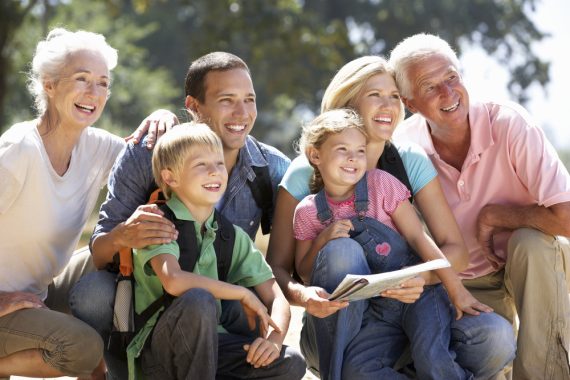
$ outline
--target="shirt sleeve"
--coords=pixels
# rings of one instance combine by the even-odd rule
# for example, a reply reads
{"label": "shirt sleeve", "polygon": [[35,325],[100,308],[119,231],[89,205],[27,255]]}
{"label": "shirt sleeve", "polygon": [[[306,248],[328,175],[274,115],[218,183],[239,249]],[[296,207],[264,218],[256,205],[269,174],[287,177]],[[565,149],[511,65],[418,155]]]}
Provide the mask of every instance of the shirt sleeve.
{"label": "shirt sleeve", "polygon": [[172,254],[178,261],[179,255],[179,248],[178,244],[174,241],[166,244],[152,245],[146,247],[141,249],[133,249],[133,257],[136,261],[138,265],[135,269],[143,269],[145,276],[150,276],[155,274],[150,264],[150,260],[155,257],[161,254]]}
{"label": "shirt sleeve", "polygon": [[540,206],[549,207],[558,203],[570,201],[570,176],[566,168],[559,158],[557,153],[553,146],[546,138],[541,128],[537,126],[523,107],[516,105],[512,105],[507,138],[509,142],[509,155],[518,177],[535,199]]}
{"label": "shirt sleeve", "polygon": [[139,205],[146,204],[151,193],[157,188],[152,173],[151,162],[152,152],[147,149],[142,142],[136,145],[129,144],[118,157],[111,171],[108,182],[108,193],[105,201],[100,208],[99,219],[94,231],[91,241],[100,234],[110,232],[115,226],[129,218]]}
{"label": "shirt sleeve", "polygon": [[0,145],[0,215],[7,211],[18,197],[23,187],[27,173],[27,156],[18,144],[4,143]]}
{"label": "shirt sleeve", "polygon": [[406,186],[393,176],[387,172],[379,169],[376,169],[369,171],[369,180],[368,187],[375,192],[374,197],[381,197],[381,204],[383,209],[388,215],[392,215],[402,202],[409,198],[410,193]]}
{"label": "shirt sleeve", "polygon": [[417,144],[410,142],[406,142],[397,146],[398,151],[402,160],[405,169],[414,195],[420,191],[437,176],[437,171],[424,150]]}
{"label": "shirt sleeve", "polygon": [[239,226],[234,226],[236,234],[232,260],[228,274],[227,282],[246,287],[253,287],[273,278],[273,272],[260,251],[255,246],[253,242],[245,232]]}
{"label": "shirt sleeve", "polygon": [[314,240],[325,227],[318,221],[316,206],[314,202],[314,195],[311,195],[304,198],[296,207],[293,220],[293,230],[295,239],[301,241]]}
{"label": "shirt sleeve", "polygon": [[292,161],[283,178],[279,186],[283,187],[286,190],[296,199],[300,201],[305,197],[310,194],[309,183],[314,170],[307,160],[305,155],[300,155]]}

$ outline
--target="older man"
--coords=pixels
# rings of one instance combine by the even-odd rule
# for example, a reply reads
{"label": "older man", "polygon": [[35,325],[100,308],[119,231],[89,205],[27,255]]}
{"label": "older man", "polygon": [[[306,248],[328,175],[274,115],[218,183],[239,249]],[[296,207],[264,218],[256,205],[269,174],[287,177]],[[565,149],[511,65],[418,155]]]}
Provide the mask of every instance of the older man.
{"label": "older man", "polygon": [[482,103],[470,102],[469,94],[463,83],[456,54],[445,41],[434,35],[418,34],[404,40],[392,51],[390,59],[404,103],[413,114],[400,128],[398,136],[418,143],[424,148],[437,169],[444,192],[460,227],[469,250],[470,264],[462,274],[465,284],[477,298],[514,323],[517,315],[519,322],[517,352],[513,373],[514,379],[569,379],[570,309],[567,266],[570,260],[570,176],[542,131],[523,108],[517,104],[487,101]]}

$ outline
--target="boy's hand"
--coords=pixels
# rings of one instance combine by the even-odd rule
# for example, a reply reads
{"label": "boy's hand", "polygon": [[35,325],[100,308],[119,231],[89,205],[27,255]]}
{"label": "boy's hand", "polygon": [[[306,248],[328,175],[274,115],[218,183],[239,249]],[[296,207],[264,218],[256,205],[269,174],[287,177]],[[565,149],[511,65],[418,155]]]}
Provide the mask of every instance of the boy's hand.
{"label": "boy's hand", "polygon": [[450,299],[454,305],[456,310],[456,320],[459,320],[463,315],[465,313],[473,315],[479,315],[481,311],[486,313],[494,311],[493,309],[487,305],[480,302],[463,286],[460,282],[458,286],[454,286],[454,289],[450,289],[446,288],[448,292]]}
{"label": "boy's hand", "polygon": [[126,143],[132,140],[136,145],[148,130],[147,141],[147,148],[152,149],[156,141],[167,131],[175,125],[179,124],[179,121],[175,114],[165,109],[160,109],[155,111],[144,119],[133,133],[125,138]]}
{"label": "boy's hand", "polygon": [[319,234],[319,238],[323,239],[323,246],[327,242],[334,239],[346,237],[346,238],[350,237],[349,232],[351,230],[354,228],[350,220],[345,219],[343,220],[339,220],[334,222],[328,226]]}
{"label": "boy's hand", "polygon": [[281,333],[281,329],[279,327],[271,318],[267,311],[266,307],[258,298],[254,293],[243,287],[244,293],[243,297],[239,300],[242,305],[248,321],[248,325],[251,330],[254,330],[256,326],[256,319],[258,316],[260,323],[260,333],[263,338],[267,337],[270,325],[277,333]]}
{"label": "boy's hand", "polygon": [[247,362],[256,368],[264,367],[272,363],[276,359],[280,356],[281,346],[276,343],[270,341],[266,339],[261,338],[257,338],[250,345],[246,344],[243,348],[248,353],[246,359]]}
{"label": "boy's hand", "polygon": [[319,318],[324,318],[329,316],[341,309],[348,307],[349,303],[348,301],[329,301],[328,298],[330,294],[320,287],[311,286],[304,289],[304,293],[306,309],[309,314]]}

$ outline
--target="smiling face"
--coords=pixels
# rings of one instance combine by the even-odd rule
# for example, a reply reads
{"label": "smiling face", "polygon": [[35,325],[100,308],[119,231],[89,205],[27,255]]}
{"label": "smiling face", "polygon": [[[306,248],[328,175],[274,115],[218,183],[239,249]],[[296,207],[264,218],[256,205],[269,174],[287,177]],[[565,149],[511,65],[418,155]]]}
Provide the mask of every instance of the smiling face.
{"label": "smiling face", "polygon": [[366,139],[364,135],[355,128],[348,128],[339,133],[329,135],[319,148],[309,147],[308,156],[312,164],[316,166],[321,174],[326,190],[329,195],[346,193],[347,190],[352,190],[353,186],[361,179],[365,172],[367,163],[366,156]]}
{"label": "smiling face", "polygon": [[257,116],[255,93],[249,73],[243,69],[232,69],[225,71],[210,71],[205,77],[205,97],[203,103],[189,96],[186,101],[186,106],[196,112],[201,121],[205,122],[221,139],[225,151],[236,151],[243,147],[247,136],[252,129]]}
{"label": "smiling face", "polygon": [[383,73],[374,75],[367,80],[359,94],[354,101],[353,105],[362,118],[369,137],[370,142],[378,142],[390,140],[395,129],[403,115],[403,107],[401,102],[399,93],[392,75],[388,73]]}
{"label": "smiling face", "polygon": [[184,204],[189,208],[191,213],[195,216],[200,213],[191,210],[194,208],[206,208],[213,207],[221,198],[226,190],[228,174],[224,164],[224,157],[222,151],[205,145],[192,148],[178,173],[171,172],[166,169],[163,178],[167,175],[166,181]]}
{"label": "smiling face", "polygon": [[407,71],[407,75],[412,88],[412,98],[403,100],[409,110],[414,113],[418,112],[427,119],[432,129],[444,129],[468,127],[469,95],[464,85],[460,74],[457,69],[448,58],[442,55],[433,55],[410,65]]}
{"label": "smiling face", "polygon": [[62,125],[69,127],[82,129],[96,122],[104,109],[108,95],[110,80],[110,74],[103,57],[97,52],[84,50],[74,53],[64,68],[60,79],[56,81],[45,81],[44,87],[48,97],[48,109],[56,112]]}

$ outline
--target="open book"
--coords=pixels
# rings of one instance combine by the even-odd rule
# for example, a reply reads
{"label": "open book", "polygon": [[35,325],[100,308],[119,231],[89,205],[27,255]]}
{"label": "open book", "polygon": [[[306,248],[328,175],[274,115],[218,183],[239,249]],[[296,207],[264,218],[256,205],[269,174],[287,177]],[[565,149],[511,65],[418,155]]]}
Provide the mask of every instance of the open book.
{"label": "open book", "polygon": [[398,289],[402,283],[422,272],[442,268],[449,267],[450,263],[444,259],[437,259],[399,270],[377,274],[365,275],[359,275],[347,274],[340,284],[337,287],[329,298],[329,300],[345,300],[352,301],[370,298],[377,296],[382,292],[389,289]]}

